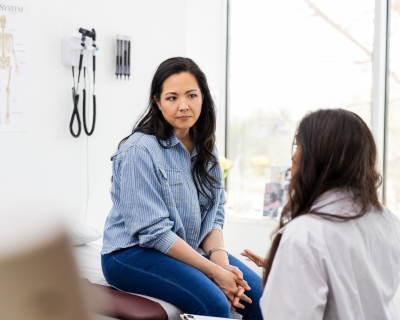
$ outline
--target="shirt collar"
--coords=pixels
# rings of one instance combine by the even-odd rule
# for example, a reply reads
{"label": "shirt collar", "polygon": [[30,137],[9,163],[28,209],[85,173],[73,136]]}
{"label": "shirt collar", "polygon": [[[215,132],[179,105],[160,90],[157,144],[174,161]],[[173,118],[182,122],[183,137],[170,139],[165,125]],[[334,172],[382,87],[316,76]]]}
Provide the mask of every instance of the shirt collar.
{"label": "shirt collar", "polygon": [[198,155],[197,148],[197,146],[195,146],[191,155],[191,159],[192,158]]}
{"label": "shirt collar", "polygon": [[[184,149],[184,147],[176,136],[174,132],[173,132],[170,137],[166,140],[162,140],[161,143],[166,147],[173,147],[177,145],[177,144],[181,144]],[[198,155],[198,153],[196,145],[195,146],[191,155],[191,159],[192,158]]]}
{"label": "shirt collar", "polygon": [[164,140],[163,140],[160,142],[164,145],[162,146],[168,147],[172,147],[178,144],[179,143],[180,143],[179,139],[176,137],[175,133],[172,133],[170,137],[168,139]]}

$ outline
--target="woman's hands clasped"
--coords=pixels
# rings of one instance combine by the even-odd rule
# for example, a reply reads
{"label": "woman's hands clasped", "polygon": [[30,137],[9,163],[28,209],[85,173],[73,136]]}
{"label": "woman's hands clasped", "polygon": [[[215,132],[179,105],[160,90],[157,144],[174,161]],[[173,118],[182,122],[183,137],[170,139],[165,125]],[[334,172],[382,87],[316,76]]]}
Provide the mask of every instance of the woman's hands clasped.
{"label": "woman's hands clasped", "polygon": [[[233,303],[231,305],[234,309],[235,307],[243,309],[246,308],[238,301],[242,300],[248,303],[252,303],[252,300],[244,294],[245,290],[249,290],[252,289],[248,286],[249,289],[245,289],[242,285],[238,284],[237,283],[238,291],[238,292],[234,299]],[[243,278],[243,274],[238,267],[230,265],[225,265],[223,268],[237,275],[239,279],[245,281]]]}
{"label": "woman's hands clasped", "polygon": [[231,306],[233,309],[238,308],[245,309],[244,305],[240,303],[240,299],[248,303],[252,303],[252,300],[244,294],[245,290],[249,290],[251,289],[243,278],[243,275],[239,268],[229,265],[224,265],[226,266],[216,268],[216,271],[213,277],[213,280],[227,297]]}

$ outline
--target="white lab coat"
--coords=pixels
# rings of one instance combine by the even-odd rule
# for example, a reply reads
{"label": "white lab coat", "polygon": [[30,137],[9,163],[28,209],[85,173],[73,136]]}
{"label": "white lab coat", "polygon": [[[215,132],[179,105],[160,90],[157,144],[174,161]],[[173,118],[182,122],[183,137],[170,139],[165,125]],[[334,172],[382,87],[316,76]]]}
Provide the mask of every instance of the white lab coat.
{"label": "white lab coat", "polygon": [[[352,320],[397,320],[397,313],[393,299],[400,282],[400,223],[397,217],[386,208],[381,212],[374,210],[358,219],[345,222],[333,222],[314,215],[305,215],[295,219],[283,228],[281,241],[273,263],[270,275],[260,302],[264,320],[325,320],[329,319]],[[349,193],[334,190],[326,193],[317,200],[312,209],[320,212],[344,215],[351,215],[359,212]]]}

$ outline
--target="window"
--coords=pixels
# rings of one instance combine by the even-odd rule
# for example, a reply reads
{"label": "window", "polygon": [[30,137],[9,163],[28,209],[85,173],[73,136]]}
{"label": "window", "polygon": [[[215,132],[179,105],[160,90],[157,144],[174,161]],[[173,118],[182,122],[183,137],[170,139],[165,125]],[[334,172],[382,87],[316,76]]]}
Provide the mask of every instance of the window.
{"label": "window", "polygon": [[400,133],[400,28],[400,1],[394,1],[390,13],[390,38],[389,61],[388,84],[389,82],[388,99],[387,134],[386,160],[385,191],[386,204],[388,208],[398,213],[400,212],[400,149],[399,145]]}
{"label": "window", "polygon": [[[375,2],[371,0],[339,0],[335,1],[307,0],[268,1],[262,0],[235,0],[229,2],[229,28],[228,49],[229,61],[228,72],[227,155],[233,162],[234,166],[229,172],[227,183],[228,199],[228,207],[233,208],[235,213],[247,216],[263,216],[264,193],[267,183],[277,181],[283,186],[287,170],[291,165],[291,148],[297,124],[307,112],[321,108],[344,108],[356,112],[370,125],[371,121],[372,69],[372,56],[374,32],[374,11]],[[400,158],[399,147],[396,160]],[[400,134],[400,123],[396,127]],[[398,116],[400,110],[397,106]]]}

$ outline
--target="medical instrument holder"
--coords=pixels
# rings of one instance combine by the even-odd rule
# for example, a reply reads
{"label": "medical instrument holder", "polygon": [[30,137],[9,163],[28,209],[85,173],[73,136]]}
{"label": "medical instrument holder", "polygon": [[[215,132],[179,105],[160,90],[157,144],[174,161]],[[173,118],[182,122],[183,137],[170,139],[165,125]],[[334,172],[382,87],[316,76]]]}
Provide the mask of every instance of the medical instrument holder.
{"label": "medical instrument holder", "polygon": [[[66,36],[62,38],[61,59],[63,64],[67,67],[72,67],[72,72],[74,80],[74,86],[72,89],[72,95],[74,108],[70,123],[70,131],[73,137],[78,138],[81,132],[81,121],[78,109],[79,96],[78,92],[80,73],[82,68],[85,70],[93,69],[93,85],[95,85],[95,59],[96,53],[99,49],[96,44],[96,33],[94,29],[92,29],[92,38],[86,35],[82,35],[81,37],[75,36]],[[86,122],[86,112],[85,108],[86,102],[86,87],[83,91],[83,121],[85,133],[89,136],[93,133],[95,125],[96,113],[96,97],[93,91],[93,119],[91,131],[88,130]],[[75,87],[74,67],[78,67],[78,75],[77,86]],[[73,129],[73,124],[76,119],[79,130],[75,133]],[[81,30],[88,31],[84,29],[79,29]]]}
{"label": "medical instrument holder", "polygon": [[[92,68],[92,62],[93,64],[92,55],[93,50],[99,51],[99,47],[94,48],[92,45],[93,41],[91,38],[87,37],[85,41],[85,45],[82,49],[81,43],[83,38],[79,36],[66,36],[62,38],[61,55],[61,60],[63,64],[67,67],[79,67],[79,63],[80,55],[83,48],[83,54],[82,67]],[[96,55],[98,54],[96,51]]]}

